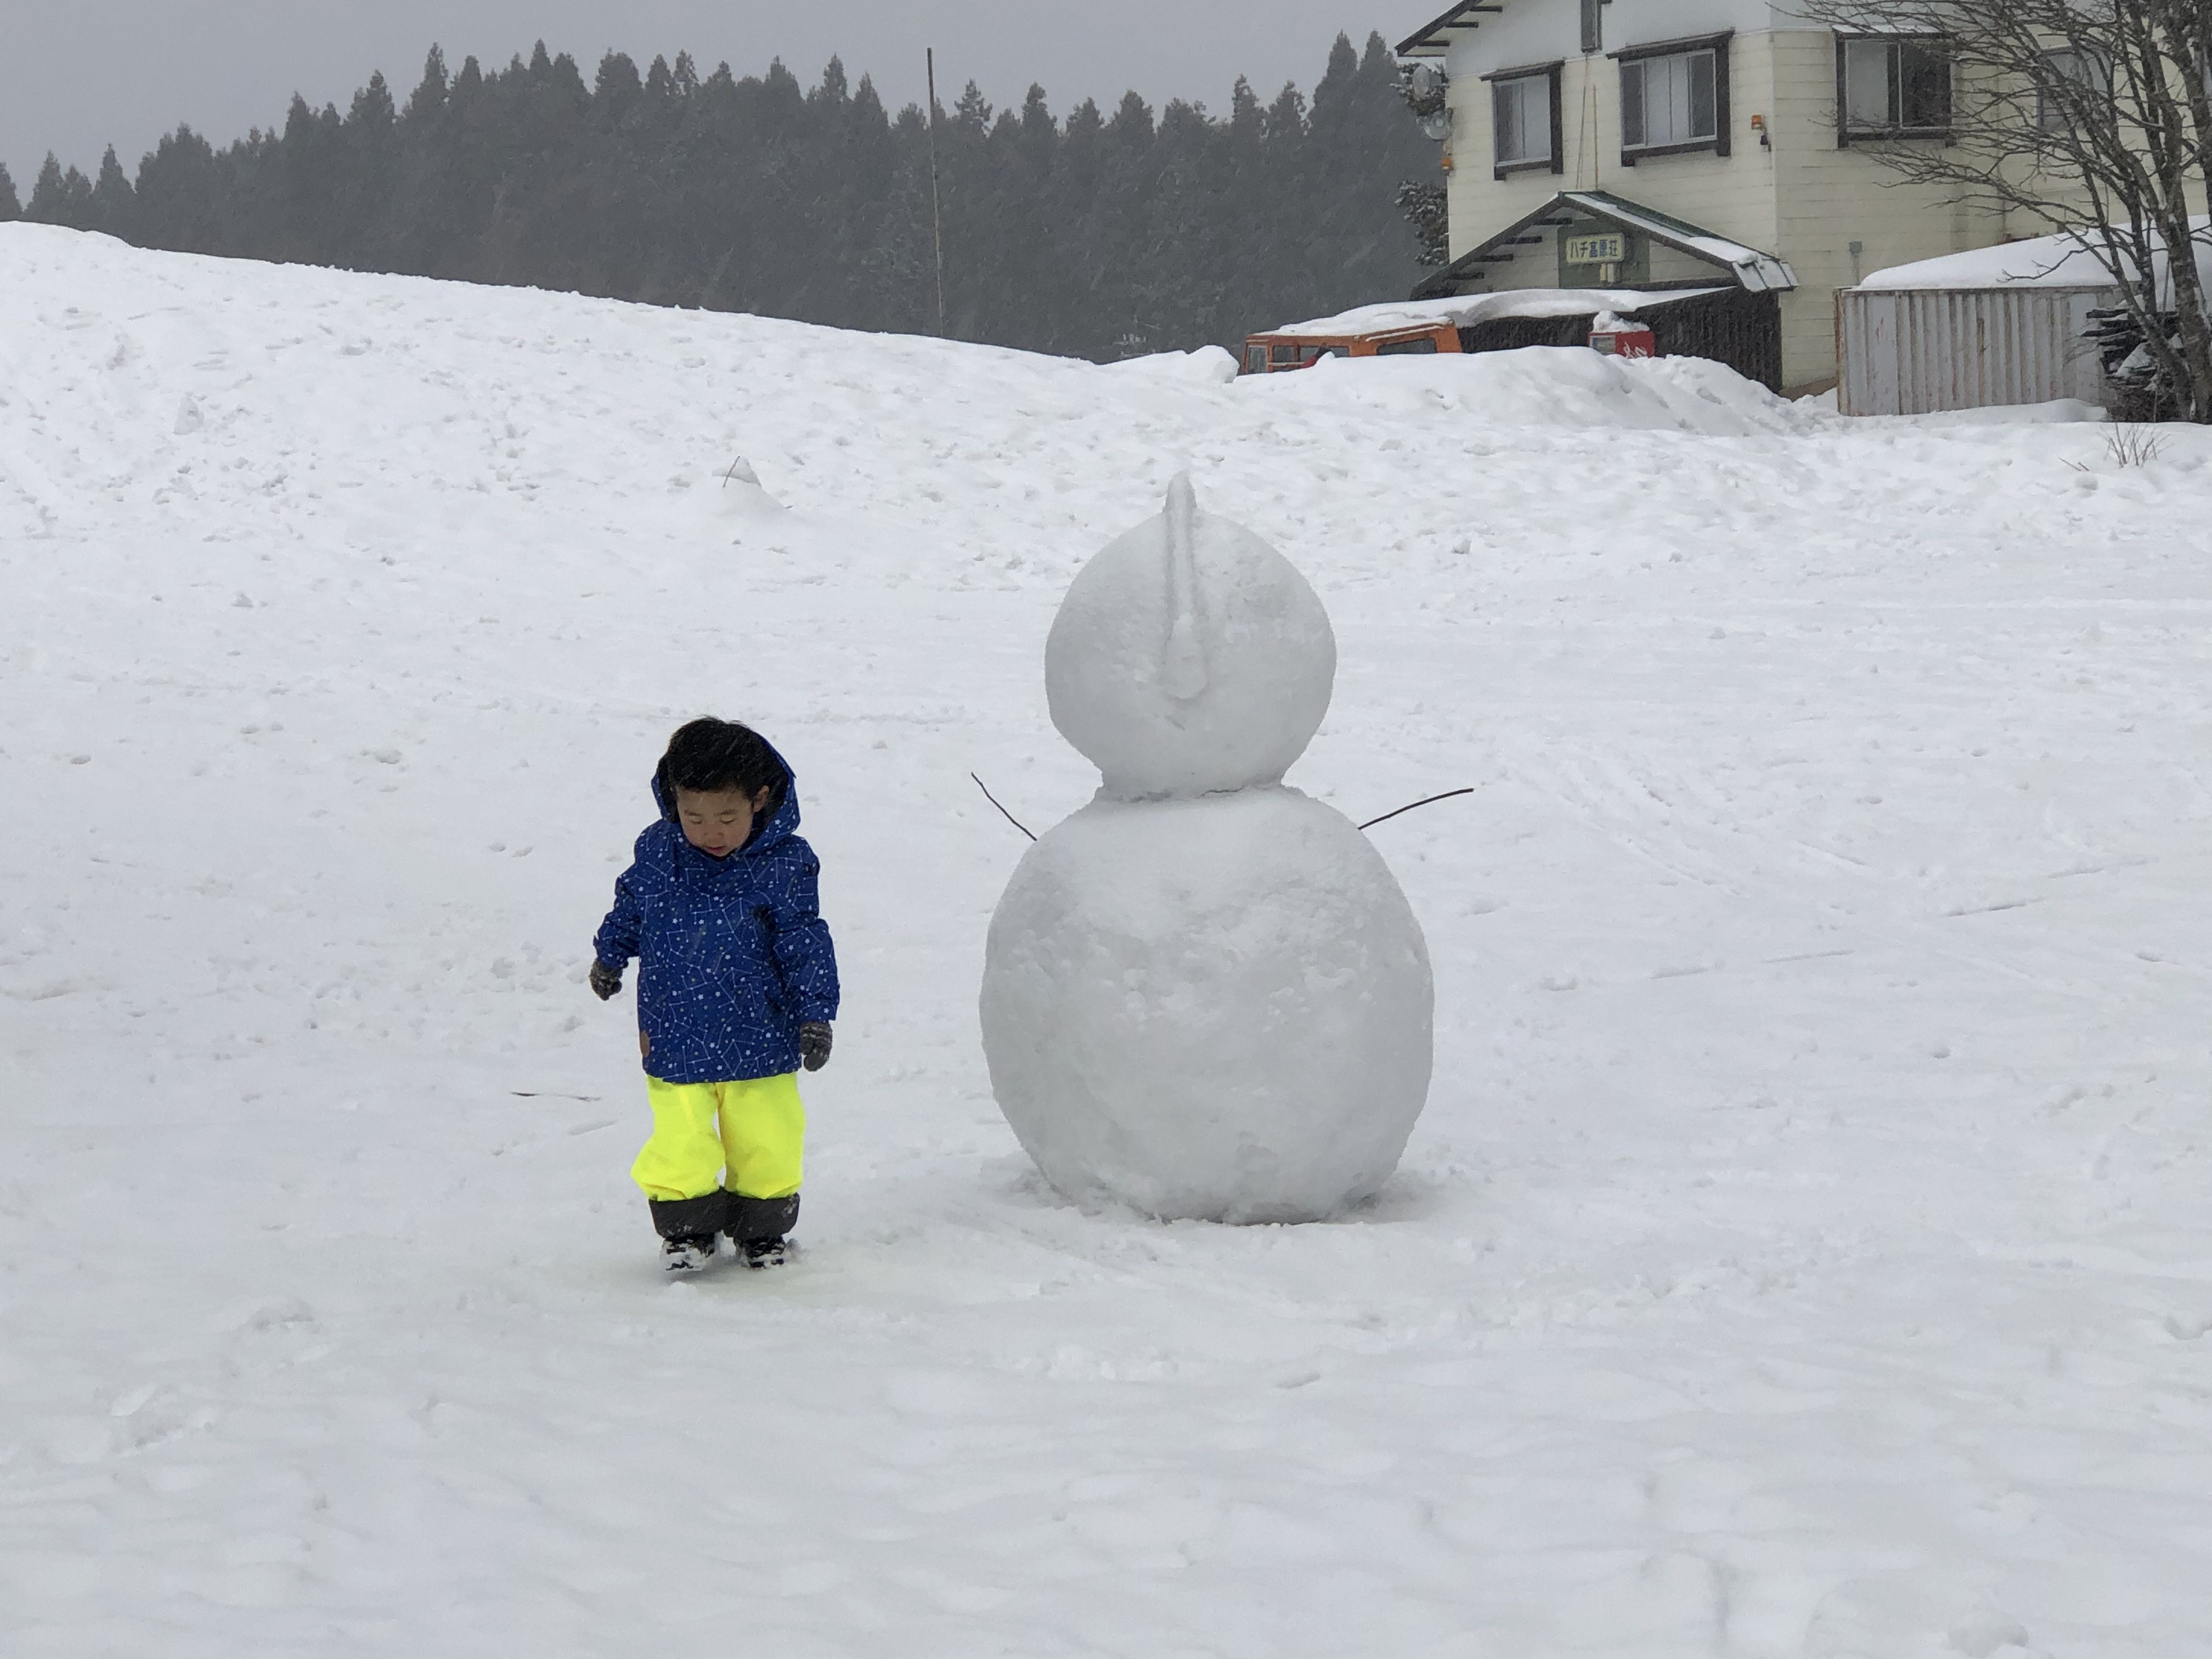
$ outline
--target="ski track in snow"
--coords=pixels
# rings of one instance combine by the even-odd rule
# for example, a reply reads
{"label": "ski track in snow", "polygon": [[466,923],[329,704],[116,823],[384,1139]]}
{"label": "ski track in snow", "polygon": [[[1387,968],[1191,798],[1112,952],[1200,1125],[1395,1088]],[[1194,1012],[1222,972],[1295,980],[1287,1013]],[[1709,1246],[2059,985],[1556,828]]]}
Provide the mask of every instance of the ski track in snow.
{"label": "ski track in snow", "polygon": [[[635,1655],[679,1641],[812,1656],[2170,1659],[2205,1645],[2212,1532],[2212,1223],[2207,1211],[2210,434],[2176,430],[2154,465],[2118,471],[2094,426],[2044,417],[1853,422],[1768,399],[1707,365],[1555,353],[1353,364],[1221,386],[1177,360],[1103,369],[988,349],[553,295],[149,254],[63,231],[0,226],[0,1646],[9,1656]],[[1188,465],[1206,505],[1273,538],[1331,605],[1344,659],[1332,716],[1291,781],[1362,817],[1461,783],[1479,790],[1374,830],[1428,929],[1439,979],[1437,1084],[1401,1174],[1375,1207],[1338,1225],[1237,1231],[1073,1211],[1033,1177],[988,1097],[973,1006],[986,919],[1023,845],[966,775],[1039,829],[1085,800],[1094,780],[1044,715],[1043,634],[1069,575]],[[756,720],[793,758],[848,985],[836,1061],[807,1087],[815,1126],[798,1264],[666,1285],[625,1169],[647,1122],[625,1012],[590,998],[582,971],[666,731],[707,709]]]}

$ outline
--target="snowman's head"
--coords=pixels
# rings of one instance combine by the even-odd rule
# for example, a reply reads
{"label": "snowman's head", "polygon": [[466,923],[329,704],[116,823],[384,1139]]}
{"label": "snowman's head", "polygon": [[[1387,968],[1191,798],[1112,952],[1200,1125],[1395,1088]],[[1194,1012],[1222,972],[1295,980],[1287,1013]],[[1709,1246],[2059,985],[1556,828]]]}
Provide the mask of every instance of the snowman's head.
{"label": "snowman's head", "polygon": [[1126,799],[1192,795],[1277,782],[1308,745],[1329,706],[1335,662],[1334,634],[1320,599],[1292,565],[1243,526],[1198,512],[1187,476],[1171,485],[1165,510],[1104,547],[1074,578],[1047,642],[1047,689],[1053,721],[1067,740],[1100,768],[1107,793]]}

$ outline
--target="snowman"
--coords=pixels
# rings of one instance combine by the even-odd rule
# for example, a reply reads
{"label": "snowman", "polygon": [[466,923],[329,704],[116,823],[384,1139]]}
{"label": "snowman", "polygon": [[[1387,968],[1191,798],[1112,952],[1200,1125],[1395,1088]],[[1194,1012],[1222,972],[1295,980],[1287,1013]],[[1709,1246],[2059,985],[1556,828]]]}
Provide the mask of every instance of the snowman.
{"label": "snowman", "polygon": [[1155,1217],[1248,1223],[1317,1220],[1374,1194],[1394,1170],[1425,1097],[1431,1072],[1433,986],[1424,936],[1401,889],[1366,837],[1340,813],[1281,781],[1317,730],[1331,701],[1336,645],[1320,598],[1281,554],[1243,526],[1199,512],[1187,476],[1171,485],[1164,511],[1102,549],[1072,582],[1045,650],[1048,703],[1055,726],[1103,775],[1095,800],[1037,840],[1013,874],[990,923],[981,1000],[981,1031],[995,1097],[1020,1141],[1053,1186],[1076,1201],[1115,1200]]}

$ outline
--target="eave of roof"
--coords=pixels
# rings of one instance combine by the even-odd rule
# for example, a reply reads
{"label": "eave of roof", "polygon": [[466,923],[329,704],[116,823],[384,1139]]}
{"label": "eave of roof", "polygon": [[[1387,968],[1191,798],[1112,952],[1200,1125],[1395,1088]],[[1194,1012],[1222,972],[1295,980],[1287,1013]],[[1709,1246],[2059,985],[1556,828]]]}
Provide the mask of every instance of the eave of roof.
{"label": "eave of roof", "polygon": [[1447,52],[1454,32],[1478,29],[1477,15],[1498,15],[1504,9],[1494,0],[1462,0],[1397,45],[1396,54],[1401,58],[1439,58]]}
{"label": "eave of roof", "polygon": [[1662,212],[1599,191],[1559,191],[1541,206],[1494,234],[1417,287],[1415,299],[1442,297],[1452,291],[1455,284],[1478,276],[1486,265],[1504,258],[1494,252],[1534,226],[1556,219],[1563,206],[1639,232],[1655,242],[1731,271],[1740,287],[1754,293],[1796,289],[1796,278],[1788,264],[1775,256],[1717,235]]}

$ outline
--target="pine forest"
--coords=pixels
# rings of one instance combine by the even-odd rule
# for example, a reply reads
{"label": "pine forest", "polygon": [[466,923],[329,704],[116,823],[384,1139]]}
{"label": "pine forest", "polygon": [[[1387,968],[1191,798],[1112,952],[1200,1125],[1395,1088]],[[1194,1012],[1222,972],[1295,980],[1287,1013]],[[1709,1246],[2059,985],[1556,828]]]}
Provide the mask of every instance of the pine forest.
{"label": "pine forest", "polygon": [[863,330],[939,332],[939,275],[932,203],[942,229],[943,331],[960,339],[1100,360],[1240,340],[1250,330],[1405,295],[1419,274],[1420,236],[1400,204],[1434,195],[1437,151],[1407,116],[1394,57],[1377,34],[1360,52],[1340,34],[1310,98],[1290,84],[1266,103],[1240,78],[1224,116],[1183,100],[1155,110],[1133,91],[1109,112],[1087,100],[1057,117],[1036,85],[1018,106],[995,109],[972,82],[931,124],[919,104],[889,112],[866,75],[854,85],[835,58],[809,90],[778,61],[759,76],[699,71],[688,53],[649,65],[610,52],[587,84],[574,58],[544,48],[488,72],[472,57],[452,71],[436,47],[404,101],[376,74],[343,112],[295,98],[283,125],[219,148],[186,126],[164,137],[131,178],[111,147],[93,178],[49,156],[24,199],[0,169],[0,214],[103,232],[147,247],[568,290],[663,305],[748,312]]}

